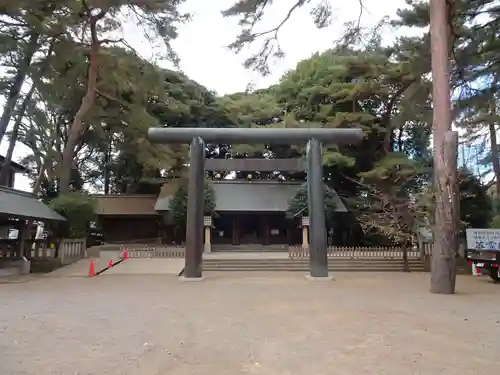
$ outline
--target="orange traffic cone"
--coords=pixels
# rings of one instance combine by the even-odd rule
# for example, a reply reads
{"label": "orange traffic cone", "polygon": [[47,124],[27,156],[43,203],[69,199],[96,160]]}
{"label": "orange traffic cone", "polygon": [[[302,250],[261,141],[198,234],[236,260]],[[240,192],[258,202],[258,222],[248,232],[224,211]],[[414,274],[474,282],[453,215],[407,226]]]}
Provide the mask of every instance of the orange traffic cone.
{"label": "orange traffic cone", "polygon": [[92,260],[90,262],[89,268],[89,272],[88,277],[94,277],[95,275],[95,262],[96,261]]}
{"label": "orange traffic cone", "polygon": [[129,258],[128,253],[126,249],[124,248],[122,256],[124,260],[130,259]]}
{"label": "orange traffic cone", "polygon": [[108,263],[108,268],[112,268],[113,266],[113,261],[111,258]]}

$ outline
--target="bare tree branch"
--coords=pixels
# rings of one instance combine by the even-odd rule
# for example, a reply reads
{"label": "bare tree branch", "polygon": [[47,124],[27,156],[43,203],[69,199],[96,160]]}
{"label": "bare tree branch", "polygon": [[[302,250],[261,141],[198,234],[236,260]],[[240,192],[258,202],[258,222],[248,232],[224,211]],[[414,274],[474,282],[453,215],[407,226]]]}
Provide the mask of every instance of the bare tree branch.
{"label": "bare tree branch", "polygon": [[[309,0],[296,0],[276,26],[264,31],[255,31],[265,12],[273,2],[269,0],[240,0],[230,8],[222,12],[223,16],[228,17],[240,17],[239,23],[242,28],[241,32],[237,37],[235,41],[227,47],[239,54],[244,47],[250,45],[258,40],[262,40],[262,45],[259,51],[245,60],[244,66],[265,75],[270,74],[270,58],[278,59],[284,57],[285,54],[280,45],[279,40],[279,34],[281,29],[290,19],[296,10],[312,2]],[[310,13],[317,28],[323,28],[331,24],[332,16],[331,2],[327,0],[319,0],[313,7]],[[358,0],[360,6],[360,10],[355,28],[359,31],[363,13],[366,9],[363,4],[363,0]]]}

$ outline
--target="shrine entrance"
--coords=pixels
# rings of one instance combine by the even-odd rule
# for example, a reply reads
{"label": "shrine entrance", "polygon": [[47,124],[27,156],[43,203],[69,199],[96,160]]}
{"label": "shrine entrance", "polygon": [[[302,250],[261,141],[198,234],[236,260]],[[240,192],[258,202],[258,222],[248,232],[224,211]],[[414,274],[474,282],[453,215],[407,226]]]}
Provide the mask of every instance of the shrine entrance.
{"label": "shrine entrance", "polygon": [[[295,165],[307,170],[307,181],[310,231],[309,260],[310,276],[316,278],[328,278],[327,239],[325,218],[322,155],[322,144],[331,144],[342,145],[359,143],[363,138],[362,129],[293,128],[149,128],[148,137],[152,143],[171,144],[190,144],[188,198],[184,278],[202,278],[202,257],[204,246],[204,209],[203,205],[204,197],[203,193],[205,164],[205,142],[217,144],[291,144],[302,145],[307,142],[306,166],[300,166],[301,159],[211,159],[209,161],[222,160],[228,163],[246,163],[246,167],[252,170],[269,171],[286,170],[293,169]],[[231,170],[245,170],[233,165]]]}

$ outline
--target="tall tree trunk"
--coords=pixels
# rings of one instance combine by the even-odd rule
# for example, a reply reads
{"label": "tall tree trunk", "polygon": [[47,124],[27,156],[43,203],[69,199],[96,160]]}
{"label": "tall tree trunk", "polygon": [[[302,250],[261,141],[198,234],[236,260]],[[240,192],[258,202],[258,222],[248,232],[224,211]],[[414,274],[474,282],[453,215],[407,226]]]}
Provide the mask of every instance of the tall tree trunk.
{"label": "tall tree trunk", "polygon": [[108,196],[110,189],[110,172],[109,168],[110,154],[112,146],[112,134],[109,128],[109,126],[106,130],[106,147],[104,157],[104,194]]}
{"label": "tall tree trunk", "polygon": [[28,104],[35,90],[35,84],[33,83],[29,91],[24,99],[22,104],[20,108],[12,131],[12,135],[10,140],[8,149],[4,160],[1,167],[0,174],[0,184],[6,184],[8,177],[13,154],[18,137],[19,130]]}
{"label": "tall tree trunk", "polygon": [[36,180],[32,190],[32,194],[34,195],[38,195],[42,182],[44,177],[45,171],[47,167],[49,159],[47,156],[44,160],[43,164],[41,166]]}
{"label": "tall tree trunk", "polygon": [[21,91],[22,86],[26,78],[33,57],[37,49],[39,40],[39,33],[32,32],[26,49],[24,52],[24,56],[21,60],[15,76],[12,83],[2,115],[0,118],[0,145],[6,132],[15,108]]}
{"label": "tall tree trunk", "polygon": [[496,184],[496,196],[500,198],[500,164],[498,146],[496,130],[496,121],[495,119],[497,114],[496,105],[496,100],[495,95],[497,86],[495,82],[492,88],[492,96],[490,104],[490,112],[492,120],[490,120],[489,125],[490,143],[492,162],[493,171],[495,176]]}
{"label": "tall tree trunk", "polygon": [[90,17],[90,27],[92,43],[90,53],[90,61],[87,80],[87,90],[85,95],[82,100],[81,105],[74,118],[68,132],[68,138],[63,151],[61,167],[60,182],[60,193],[68,193],[70,189],[70,184],[75,148],[79,140],[85,131],[84,122],[84,118],[92,106],[95,100],[98,70],[98,57],[100,49],[100,42],[97,33],[97,22],[105,16],[106,11],[102,10],[96,15]]}
{"label": "tall tree trunk", "polygon": [[496,182],[496,196],[500,198],[500,164],[497,139],[495,123],[490,123],[489,126],[490,140],[491,152],[493,171],[495,176]]}
{"label": "tall tree trunk", "polygon": [[[29,91],[26,95],[18,112],[17,118],[13,128],[12,135],[6,155],[1,167],[0,174],[0,185],[6,184],[8,177],[13,154],[18,137],[19,129],[25,114],[28,105],[32,97],[37,86],[37,85],[34,79]],[[55,44],[56,39],[53,38],[47,52],[47,55],[42,67],[41,68],[39,73],[40,77],[44,74],[48,66]]]}
{"label": "tall tree trunk", "polygon": [[433,121],[434,173],[436,201],[435,213],[434,244],[431,265],[431,292],[441,294],[454,294],[456,277],[455,262],[455,256],[458,243],[455,217],[458,213],[455,194],[456,190],[457,133],[451,131],[451,107],[449,63],[449,36],[447,4],[445,0],[430,0],[430,20],[431,54],[433,89]]}

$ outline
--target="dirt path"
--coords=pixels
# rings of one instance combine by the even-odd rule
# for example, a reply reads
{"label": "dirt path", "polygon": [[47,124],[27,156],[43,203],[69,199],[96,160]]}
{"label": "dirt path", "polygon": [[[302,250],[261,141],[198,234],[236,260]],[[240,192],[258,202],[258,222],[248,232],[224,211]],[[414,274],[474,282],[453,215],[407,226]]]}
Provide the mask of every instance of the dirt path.
{"label": "dirt path", "polygon": [[459,293],[453,297],[428,294],[428,274],[336,274],[336,282],[312,283],[298,273],[260,274],[206,273],[206,279],[199,283],[185,283],[170,275],[103,275],[96,278],[45,278],[18,284],[0,284],[2,307],[0,311],[0,373],[12,375],[187,375],[291,374],[312,375],[361,375],[444,374],[449,375],[492,374],[497,372],[500,349],[500,285],[494,285],[481,278],[460,276],[458,280]]}

